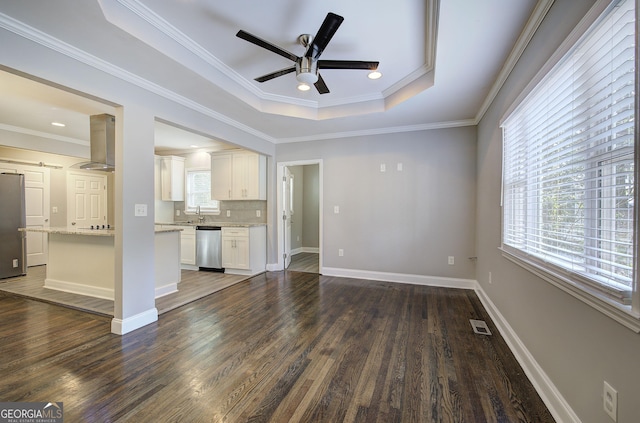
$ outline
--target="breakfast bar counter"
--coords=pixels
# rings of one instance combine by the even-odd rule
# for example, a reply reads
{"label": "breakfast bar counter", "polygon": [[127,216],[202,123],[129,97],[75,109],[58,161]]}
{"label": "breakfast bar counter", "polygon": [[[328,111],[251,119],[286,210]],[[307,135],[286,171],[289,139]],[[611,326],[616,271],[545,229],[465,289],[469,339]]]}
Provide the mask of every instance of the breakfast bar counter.
{"label": "breakfast bar counter", "polygon": [[[67,227],[55,228],[21,228],[24,231],[48,233],[48,257],[44,287],[52,289],[100,298],[114,300],[115,263],[115,231],[111,229],[98,229]],[[181,277],[180,266],[180,228],[160,228],[155,230],[155,298],[177,291]]]}

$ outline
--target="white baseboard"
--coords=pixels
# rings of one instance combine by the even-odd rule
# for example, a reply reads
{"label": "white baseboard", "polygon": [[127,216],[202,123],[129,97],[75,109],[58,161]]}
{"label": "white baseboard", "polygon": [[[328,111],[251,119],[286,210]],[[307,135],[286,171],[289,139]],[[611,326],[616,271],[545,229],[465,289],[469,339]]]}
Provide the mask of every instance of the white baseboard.
{"label": "white baseboard", "polygon": [[557,422],[570,423],[581,423],[579,418],[572,409],[538,363],[531,354],[504,317],[489,298],[479,284],[478,284],[475,290],[484,307],[517,360],[525,372],[527,376],[554,418]]}
{"label": "white baseboard", "polygon": [[163,296],[176,292],[178,292],[177,283],[172,283],[156,288],[155,289],[155,297],[156,299]]}
{"label": "white baseboard", "polygon": [[46,278],[44,283],[44,287],[47,288],[70,293],[94,297],[114,301],[114,289],[95,287],[64,281]]}
{"label": "white baseboard", "polygon": [[111,332],[118,335],[123,335],[154,322],[158,320],[158,311],[155,307],[146,311],[124,319],[113,318],[111,324]]}
{"label": "white baseboard", "polygon": [[302,247],[291,250],[291,254],[292,256],[297,254],[304,253],[312,253],[319,254],[319,248],[315,247]]}
{"label": "white baseboard", "polygon": [[347,269],[323,267],[320,271],[321,275],[364,279],[420,285],[454,288],[467,289],[475,289],[477,285],[476,280],[418,275],[393,273]]}
{"label": "white baseboard", "polygon": [[266,266],[266,270],[270,272],[282,271],[282,265],[280,265],[277,263],[268,263]]}
{"label": "white baseboard", "polygon": [[195,265],[193,265],[181,263],[180,268],[186,270],[191,270],[198,271],[199,269],[199,267]]}

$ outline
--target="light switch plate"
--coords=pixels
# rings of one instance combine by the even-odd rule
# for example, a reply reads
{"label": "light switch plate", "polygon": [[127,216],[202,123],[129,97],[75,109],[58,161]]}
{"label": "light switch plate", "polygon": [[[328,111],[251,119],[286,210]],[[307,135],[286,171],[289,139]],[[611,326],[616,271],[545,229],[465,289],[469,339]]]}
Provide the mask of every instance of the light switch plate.
{"label": "light switch plate", "polygon": [[135,216],[138,217],[143,217],[147,216],[147,204],[135,204]]}

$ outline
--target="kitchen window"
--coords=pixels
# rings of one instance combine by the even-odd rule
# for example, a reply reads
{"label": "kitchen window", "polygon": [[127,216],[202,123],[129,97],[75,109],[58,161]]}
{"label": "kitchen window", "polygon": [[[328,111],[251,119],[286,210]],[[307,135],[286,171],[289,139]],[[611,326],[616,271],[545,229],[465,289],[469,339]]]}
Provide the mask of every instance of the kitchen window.
{"label": "kitchen window", "polygon": [[640,332],[640,309],[636,280],[635,228],[636,172],[635,90],[636,78],[635,33],[635,0],[621,0],[610,3],[578,39],[503,121],[503,187],[502,246],[505,256],[625,324]]}
{"label": "kitchen window", "polygon": [[211,199],[211,171],[208,169],[186,169],[186,182],[185,213],[195,213],[199,211],[202,213],[219,213],[219,201]]}

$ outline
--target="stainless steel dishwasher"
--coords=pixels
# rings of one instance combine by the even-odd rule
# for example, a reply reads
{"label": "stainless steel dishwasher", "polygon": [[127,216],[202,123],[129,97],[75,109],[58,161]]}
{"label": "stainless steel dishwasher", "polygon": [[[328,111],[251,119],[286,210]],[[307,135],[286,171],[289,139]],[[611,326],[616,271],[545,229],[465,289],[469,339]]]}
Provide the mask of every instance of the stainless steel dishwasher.
{"label": "stainless steel dishwasher", "polygon": [[221,227],[217,226],[196,226],[196,264],[200,270],[206,270],[220,272],[224,272],[224,268],[222,268],[222,250]]}

